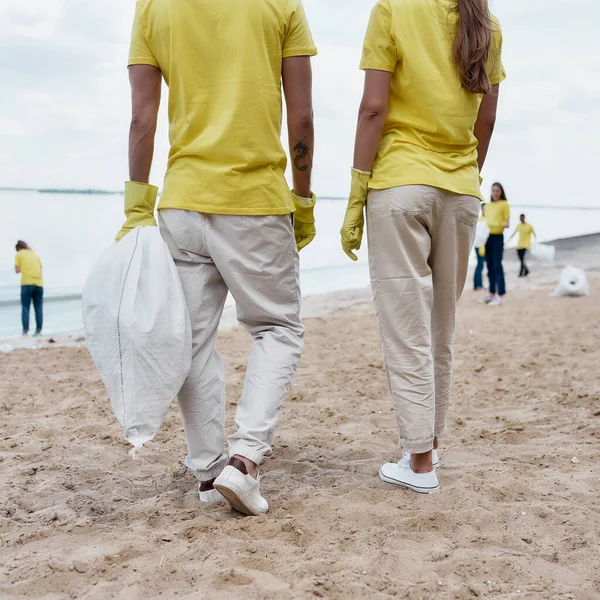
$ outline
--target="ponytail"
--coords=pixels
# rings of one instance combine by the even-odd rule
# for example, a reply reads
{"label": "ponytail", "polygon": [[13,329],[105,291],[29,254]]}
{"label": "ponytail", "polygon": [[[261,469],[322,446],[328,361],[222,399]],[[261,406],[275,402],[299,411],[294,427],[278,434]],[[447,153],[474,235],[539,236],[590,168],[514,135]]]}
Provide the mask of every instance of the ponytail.
{"label": "ponytail", "polygon": [[470,92],[478,94],[487,94],[491,92],[492,86],[487,71],[487,63],[492,41],[493,32],[488,0],[458,0],[459,21],[458,30],[454,46],[454,59],[460,75],[462,86]]}

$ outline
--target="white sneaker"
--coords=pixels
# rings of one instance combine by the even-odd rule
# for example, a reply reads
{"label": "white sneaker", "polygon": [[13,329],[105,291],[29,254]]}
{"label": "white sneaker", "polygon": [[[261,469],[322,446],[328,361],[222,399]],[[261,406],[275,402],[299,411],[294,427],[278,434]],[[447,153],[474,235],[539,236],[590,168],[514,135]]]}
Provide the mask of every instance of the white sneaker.
{"label": "white sneaker", "polygon": [[205,491],[201,491],[199,485],[199,499],[202,504],[223,504],[228,502],[216,489]]}
{"label": "white sneaker", "polygon": [[233,509],[244,514],[252,516],[258,516],[267,512],[269,507],[267,501],[260,495],[260,475],[257,480],[248,474],[242,471],[247,469],[242,461],[236,461],[240,468],[231,465],[227,465],[214,483],[215,488],[229,503]]}
{"label": "white sneaker", "polygon": [[502,297],[498,297],[493,298],[489,303],[490,306],[495,305],[502,305],[504,304],[504,300]]}
{"label": "white sneaker", "polygon": [[380,479],[384,482],[403,487],[421,494],[432,494],[440,491],[439,482],[435,470],[429,473],[421,474],[415,473],[409,465],[403,465],[401,461],[400,463],[389,463],[382,466],[379,473]]}
{"label": "white sneaker", "polygon": [[[438,470],[440,467],[440,462],[438,452],[434,449],[432,452],[432,461],[434,470]],[[398,464],[404,466],[410,466],[411,454],[407,452],[403,452],[403,457]]]}

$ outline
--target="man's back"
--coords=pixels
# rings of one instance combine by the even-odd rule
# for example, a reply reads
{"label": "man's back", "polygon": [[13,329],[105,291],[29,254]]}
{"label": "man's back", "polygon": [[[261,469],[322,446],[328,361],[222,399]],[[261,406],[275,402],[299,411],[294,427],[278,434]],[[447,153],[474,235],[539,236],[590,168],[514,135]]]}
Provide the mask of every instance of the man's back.
{"label": "man's back", "polygon": [[316,54],[300,0],[139,0],[134,28],[129,65],[148,64],[159,67],[169,87],[169,112],[171,148],[160,208],[176,208],[223,214],[284,214],[290,211],[289,191],[285,179],[286,156],[280,141],[282,104],[281,89],[282,60],[287,57]]}

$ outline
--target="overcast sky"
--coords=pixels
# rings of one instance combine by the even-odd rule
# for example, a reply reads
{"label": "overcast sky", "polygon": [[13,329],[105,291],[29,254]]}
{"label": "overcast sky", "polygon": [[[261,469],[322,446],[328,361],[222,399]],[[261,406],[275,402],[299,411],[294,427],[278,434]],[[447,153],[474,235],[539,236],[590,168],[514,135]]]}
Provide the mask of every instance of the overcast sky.
{"label": "overcast sky", "polygon": [[[127,136],[130,110],[126,63],[134,0],[26,0],[1,0],[0,13],[0,186],[41,187],[72,187],[120,189],[127,176]],[[596,0],[495,0],[493,7],[504,28],[504,61],[509,77],[501,89],[499,121],[485,173],[486,185],[497,179],[503,181],[514,203],[600,206],[595,178],[600,166],[600,3]],[[317,139],[314,188],[317,195],[344,196],[348,189],[356,114],[364,78],[358,67],[364,33],[373,0],[304,0],[320,55],[314,60]],[[163,111],[152,178],[154,184],[161,185],[168,149],[166,121]]]}

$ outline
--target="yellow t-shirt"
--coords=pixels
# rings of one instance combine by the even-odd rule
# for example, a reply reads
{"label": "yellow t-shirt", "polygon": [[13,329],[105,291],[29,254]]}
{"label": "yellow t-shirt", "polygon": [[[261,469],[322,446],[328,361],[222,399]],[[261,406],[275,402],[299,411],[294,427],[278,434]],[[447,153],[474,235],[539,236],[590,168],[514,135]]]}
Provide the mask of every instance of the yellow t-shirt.
{"label": "yellow t-shirt", "polygon": [[499,235],[504,233],[506,227],[506,223],[510,218],[511,215],[509,203],[504,200],[492,201],[485,204],[485,216],[491,235]]}
{"label": "yellow t-shirt", "polygon": [[[453,47],[459,21],[456,0],[380,0],[373,10],[365,39],[361,69],[393,72],[388,114],[370,182],[370,189],[385,189],[398,186],[419,184],[433,186],[453,192],[481,198],[477,157],[477,140],[473,132],[483,95],[470,93],[463,88],[453,56]],[[506,77],[501,58],[502,36],[499,22],[493,16],[494,30],[493,41],[488,62],[488,73],[492,84],[500,84]]]}
{"label": "yellow t-shirt", "polygon": [[15,259],[15,266],[20,267],[21,277],[21,286],[32,285],[43,287],[42,268],[42,263],[38,256],[30,249],[25,249],[17,252]]}
{"label": "yellow t-shirt", "polygon": [[531,249],[531,236],[535,233],[534,229],[532,225],[528,223],[519,223],[515,230],[519,233],[519,238],[518,242],[517,249]]}
{"label": "yellow t-shirt", "polygon": [[174,208],[208,213],[254,215],[293,213],[294,206],[284,174],[288,160],[281,142],[282,106],[281,79],[283,58],[295,56],[313,56],[317,54],[301,0],[201,0],[187,1],[165,0],[138,0],[131,42],[129,65],[154,65],[160,69],[169,88],[170,155],[159,208]]}

